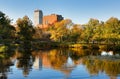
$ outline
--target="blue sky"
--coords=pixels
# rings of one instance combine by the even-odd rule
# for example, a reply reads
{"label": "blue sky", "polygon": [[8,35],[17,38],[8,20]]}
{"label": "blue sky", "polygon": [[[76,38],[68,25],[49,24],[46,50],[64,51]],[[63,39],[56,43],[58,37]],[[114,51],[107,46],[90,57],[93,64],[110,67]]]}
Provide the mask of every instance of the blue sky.
{"label": "blue sky", "polygon": [[111,17],[116,17],[120,19],[120,0],[0,0],[0,11],[4,12],[7,15],[12,19],[13,19],[13,22],[17,21],[15,20],[22,17],[26,15],[30,17],[29,18],[33,21],[33,13],[35,9],[39,9],[43,11],[44,15],[48,15],[53,13],[58,14],[60,14],[65,18],[71,19],[74,23],[83,24],[84,24],[88,22],[90,18],[95,18],[100,20],[105,21]]}

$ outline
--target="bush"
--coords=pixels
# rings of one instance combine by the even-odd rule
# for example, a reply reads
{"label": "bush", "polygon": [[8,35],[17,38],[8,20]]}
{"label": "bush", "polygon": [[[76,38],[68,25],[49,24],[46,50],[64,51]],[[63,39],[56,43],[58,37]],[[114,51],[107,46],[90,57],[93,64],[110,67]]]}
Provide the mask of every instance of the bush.
{"label": "bush", "polygon": [[8,47],[4,45],[2,46],[0,46],[0,52],[6,52],[8,49]]}
{"label": "bush", "polygon": [[120,45],[116,45],[114,48],[115,51],[120,51]]}
{"label": "bush", "polygon": [[99,49],[99,46],[97,45],[90,45],[90,48],[93,49]]}

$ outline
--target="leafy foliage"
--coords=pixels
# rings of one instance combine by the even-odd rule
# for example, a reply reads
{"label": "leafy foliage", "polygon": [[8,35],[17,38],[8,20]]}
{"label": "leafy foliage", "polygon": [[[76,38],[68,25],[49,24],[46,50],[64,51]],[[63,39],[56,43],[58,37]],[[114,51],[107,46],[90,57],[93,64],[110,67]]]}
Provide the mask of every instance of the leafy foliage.
{"label": "leafy foliage", "polygon": [[13,37],[14,37],[15,32],[15,28],[10,24],[11,22],[11,21],[4,13],[0,12],[0,38],[5,39],[9,39]]}
{"label": "leafy foliage", "polygon": [[18,36],[19,36],[21,40],[31,40],[32,39],[32,35],[33,35],[35,31],[34,31],[32,23],[30,19],[26,16],[22,17],[24,18],[19,18],[16,23],[17,23],[17,25],[19,28]]}
{"label": "leafy foliage", "polygon": [[66,19],[55,23],[52,25],[50,25],[49,29],[45,31],[43,29],[33,28],[33,26],[31,20],[26,16],[22,17],[24,18],[20,18],[16,21],[17,27],[16,32],[15,29],[11,24],[10,25],[11,21],[4,13],[0,12],[0,38],[4,39],[8,39],[12,38],[17,37],[17,39],[19,39],[23,41],[27,40],[36,39],[43,39],[43,38],[48,40],[52,39],[50,40],[58,42],[62,42],[79,43],[93,43],[110,44],[120,44],[120,20],[117,18],[113,17],[109,18],[106,22],[98,21],[100,20],[91,18],[88,22],[88,23],[82,25],[74,24],[73,23],[70,19]]}

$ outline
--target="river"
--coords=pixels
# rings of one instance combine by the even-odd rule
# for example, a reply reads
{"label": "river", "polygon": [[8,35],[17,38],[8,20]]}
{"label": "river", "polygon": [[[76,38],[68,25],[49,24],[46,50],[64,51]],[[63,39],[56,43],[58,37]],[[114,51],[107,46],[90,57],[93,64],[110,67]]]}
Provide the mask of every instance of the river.
{"label": "river", "polygon": [[[105,52],[105,51],[97,50],[81,49],[76,48],[73,48],[69,49],[58,49],[40,50],[33,51],[25,50],[15,50],[14,53],[11,53],[7,52],[10,54],[3,53],[5,54],[0,54],[0,79],[120,79],[120,60],[119,53],[113,52],[112,50],[113,54],[112,55],[106,54],[105,56],[102,52],[106,53]],[[108,51],[106,51],[106,52],[110,52]]]}

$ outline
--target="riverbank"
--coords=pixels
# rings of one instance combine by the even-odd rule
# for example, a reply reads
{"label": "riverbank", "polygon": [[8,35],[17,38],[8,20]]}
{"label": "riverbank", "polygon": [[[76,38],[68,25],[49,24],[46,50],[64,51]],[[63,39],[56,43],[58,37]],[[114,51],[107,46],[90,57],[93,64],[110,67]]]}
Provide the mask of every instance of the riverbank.
{"label": "riverbank", "polygon": [[120,45],[118,44],[119,45],[107,44],[96,44],[88,43],[90,44],[84,43],[74,43],[64,42],[60,42],[46,41],[29,41],[25,42],[25,43],[21,41],[22,42],[17,43],[13,43],[15,42],[11,43],[9,42],[5,44],[1,44],[0,47],[0,52],[4,51],[5,48],[5,50],[8,49],[10,47],[14,48],[21,47],[19,48],[30,49],[35,50],[39,49],[37,50],[41,49],[46,50],[46,49],[59,48],[71,48],[86,49],[91,49],[100,50],[111,51],[109,50],[116,51],[120,51]]}
{"label": "riverbank", "polygon": [[32,42],[32,47],[37,47],[37,48],[41,47],[42,48],[75,48],[88,49],[95,49],[99,50],[97,49],[106,50],[118,50],[119,52],[120,48],[120,44],[115,44],[117,45],[113,44],[96,44],[88,43],[90,44],[86,43],[76,43],[62,42],[48,42],[42,41],[40,42]]}
{"label": "riverbank", "polygon": [[100,55],[96,56],[89,56],[83,57],[88,59],[91,60],[96,60],[94,59],[105,60],[116,61],[120,61],[120,56],[116,55],[108,56],[109,55],[103,56]]}

